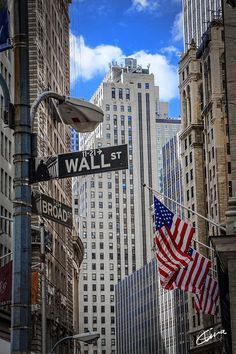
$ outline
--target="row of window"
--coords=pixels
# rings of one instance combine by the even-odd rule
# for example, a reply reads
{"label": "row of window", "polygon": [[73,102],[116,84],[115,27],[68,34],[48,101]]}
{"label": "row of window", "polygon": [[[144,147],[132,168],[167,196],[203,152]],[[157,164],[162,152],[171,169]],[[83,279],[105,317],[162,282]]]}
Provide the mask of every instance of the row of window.
{"label": "row of window", "polygon": [[[106,111],[110,111],[111,110],[111,106],[108,104],[106,104]],[[112,107],[115,112],[119,109],[118,108],[116,104],[115,103]],[[123,112],[125,111],[124,105],[121,105],[120,107],[120,111]],[[131,106],[127,106],[127,110],[128,112],[132,112],[132,108]],[[110,120],[110,116],[108,113],[106,116],[106,120]],[[117,116],[116,117],[117,119]]]}
{"label": "row of window", "polygon": [[[100,284],[100,289],[101,291],[105,291],[105,284]],[[92,284],[92,291],[96,291],[97,290],[97,286],[96,284]],[[88,284],[85,283],[83,287],[84,291],[88,291]],[[110,291],[114,291],[115,288],[114,284],[110,284]],[[88,306],[84,306],[84,312],[88,312]],[[97,312],[97,306],[93,306],[93,312]],[[105,312],[105,306],[102,306],[101,308],[101,312]],[[114,302],[114,295],[111,295],[111,302]]]}
{"label": "row of window", "polygon": [[1,155],[10,163],[12,163],[12,144],[10,140],[9,140],[7,136],[6,137],[2,131],[1,133],[0,150]]}
{"label": "row of window", "polygon": [[[118,88],[118,98],[123,100],[124,97],[126,100],[130,100],[130,90],[131,89],[127,88],[123,90],[122,88]],[[115,87],[112,87],[111,92],[111,97],[112,99],[116,99],[116,93],[117,95],[116,91],[117,91]],[[124,95],[123,93],[124,90]]]}
{"label": "row of window", "polygon": [[12,194],[12,177],[7,174],[7,172],[5,172],[1,167],[0,182],[0,189],[1,193],[5,195],[5,196],[11,200]]}
{"label": "row of window", "polygon": [[[3,233],[8,234],[8,236],[11,236],[12,232],[12,223],[10,221],[0,218],[0,234]],[[0,215],[10,219],[12,218],[12,214],[9,212],[8,211],[5,207],[1,205],[0,212],[1,213]]]}
{"label": "row of window", "polygon": [[[83,273],[83,280],[88,280],[88,273]],[[97,280],[97,276],[96,273],[92,273],[92,280]],[[105,275],[106,274],[102,273],[100,275],[100,280],[105,280]],[[114,274],[110,274],[109,277],[110,277],[110,281],[114,281]],[[85,301],[87,301],[86,299]]]}
{"label": "row of window", "polygon": [[[100,267],[99,265],[100,270],[104,270],[105,269],[105,265],[104,263],[100,263]],[[97,268],[97,263],[92,263],[92,270],[96,270]],[[110,263],[109,266],[109,270],[114,270],[114,263]],[[85,262],[83,262],[83,270],[87,270],[87,263]]]}

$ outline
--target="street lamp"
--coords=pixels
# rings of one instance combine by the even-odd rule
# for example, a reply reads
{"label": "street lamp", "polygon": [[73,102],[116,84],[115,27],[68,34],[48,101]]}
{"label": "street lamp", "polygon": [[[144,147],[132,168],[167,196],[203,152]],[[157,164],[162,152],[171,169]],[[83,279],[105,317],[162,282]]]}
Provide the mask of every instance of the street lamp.
{"label": "street lamp", "polygon": [[100,333],[96,332],[87,332],[85,333],[77,334],[72,336],[68,336],[61,339],[57,342],[55,344],[51,350],[51,352],[47,354],[52,354],[57,346],[61,343],[67,340],[76,340],[81,341],[88,344],[95,344],[100,337]]}
{"label": "street lamp", "polygon": [[[14,109],[9,105],[8,110],[8,114],[9,127],[14,129],[14,163],[15,173],[14,177],[13,224],[13,237],[12,241],[13,263],[12,317],[11,326],[11,354],[29,354],[31,347],[31,264],[32,260],[31,251],[31,196],[30,173],[30,162],[32,157],[33,145],[36,139],[32,133],[35,114],[38,106],[43,99],[50,98],[57,99],[61,105],[61,117],[64,122],[71,125],[77,130],[83,132],[92,130],[103,120],[103,112],[95,106],[87,103],[87,112],[85,102],[75,101],[51,91],[45,92],[37,97],[32,106],[30,113],[29,70],[28,8],[28,0],[14,0],[14,74],[15,85],[14,102]],[[68,103],[68,111],[63,114],[63,111]],[[68,118],[69,110],[73,110],[70,114],[70,121]],[[8,102],[9,94],[7,98],[4,91],[4,95]],[[95,117],[93,120],[93,108]]]}
{"label": "street lamp", "polygon": [[58,107],[59,114],[63,122],[70,125],[76,130],[80,132],[90,132],[94,130],[103,119],[103,111],[96,106],[88,102],[67,97],[51,91],[44,92],[36,98],[30,110],[29,99],[30,95],[29,90],[29,56],[28,21],[28,0],[14,0],[14,7],[14,78],[15,82],[14,105],[10,102],[9,91],[4,78],[0,75],[0,85],[3,91],[5,105],[4,110],[4,122],[8,124],[9,128],[14,129],[14,167],[15,173],[14,177],[13,224],[13,237],[12,241],[13,263],[13,279],[11,325],[11,354],[29,354],[31,346],[31,258],[31,196],[30,173],[30,161],[37,149],[34,150],[36,139],[36,135],[32,133],[34,120],[38,105],[45,99],[50,98],[56,99],[59,102]]}

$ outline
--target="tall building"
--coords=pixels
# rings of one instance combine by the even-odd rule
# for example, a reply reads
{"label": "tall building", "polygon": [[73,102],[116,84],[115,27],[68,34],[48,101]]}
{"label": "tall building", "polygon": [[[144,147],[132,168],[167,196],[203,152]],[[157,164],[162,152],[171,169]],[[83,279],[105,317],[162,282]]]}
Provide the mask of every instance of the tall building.
{"label": "tall building", "polygon": [[[181,290],[177,289],[173,291],[167,291],[160,287],[159,288],[160,315],[161,331],[161,335],[166,348],[168,348],[168,353],[186,354],[189,350],[189,339],[188,300],[187,294]],[[182,204],[183,200],[182,171],[179,144],[179,134],[174,136],[162,147],[163,165],[162,173],[163,175],[163,194],[169,198]],[[183,216],[183,209],[175,203],[164,197],[164,202],[170,209],[173,212],[182,218]]]}
{"label": "tall building", "polygon": [[[114,353],[116,349],[115,336],[115,285],[122,279],[144,265],[151,259],[151,250],[153,237],[149,209],[152,202],[152,195],[142,187],[144,183],[155,189],[157,188],[157,159],[156,114],[159,101],[158,88],[154,84],[154,76],[146,69],[140,68],[135,59],[127,58],[124,67],[113,62],[107,75],[93,96],[92,101],[103,109],[105,113],[104,123],[98,127],[94,133],[80,135],[80,149],[85,150],[91,148],[128,144],[129,169],[125,170],[79,177],[79,214],[83,219],[83,238],[85,250],[85,259],[83,263],[83,280],[80,287],[83,314],[80,323],[81,332],[87,329],[98,330],[101,334],[97,349],[101,354]],[[83,345],[84,354],[91,353],[91,349]]]}
{"label": "tall building", "polygon": [[162,172],[164,162],[162,149],[165,144],[173,137],[177,135],[181,128],[181,119],[163,118],[163,113],[158,117],[156,118],[157,128],[157,148],[158,158],[157,162],[158,184],[158,189],[162,194],[163,192],[163,182],[164,184]]}
{"label": "tall building", "polygon": [[[46,90],[51,90],[60,94],[69,95],[70,84],[69,79],[69,23],[68,8],[71,1],[67,0],[54,1],[28,0],[29,28],[29,70],[30,100],[31,104],[39,94]],[[72,235],[72,230],[60,224],[44,219],[45,228],[52,234],[52,241],[51,252],[47,253],[46,258],[47,279],[46,286],[47,302],[46,306],[47,328],[46,351],[50,351],[54,344],[63,337],[74,334],[74,328],[78,329],[78,293],[76,288],[78,284],[79,266],[83,257],[83,247],[78,236]],[[70,128],[60,122],[53,100],[42,101],[38,108],[34,123],[34,131],[37,135],[37,152],[39,157],[69,152],[71,147]],[[58,201],[70,206],[72,206],[71,179],[61,179],[46,182],[42,182],[33,185],[33,190],[47,195]],[[41,298],[39,293],[38,301],[39,305],[33,310],[32,321],[34,330],[32,334],[32,351],[40,352],[41,340]],[[40,245],[37,233],[32,234],[32,254],[34,267],[37,271],[37,265],[40,261]],[[38,215],[32,215],[32,223],[38,225],[41,219]],[[69,343],[62,344],[60,350],[64,353],[69,350]],[[73,312],[74,307],[77,311]]]}
{"label": "tall building", "polygon": [[206,31],[208,27],[210,22],[214,19],[219,19],[221,16],[221,0],[197,0],[199,1],[191,0],[182,0],[183,15],[184,31],[183,30],[184,38],[184,47],[187,51],[193,39],[198,47],[202,41],[202,34]]}
{"label": "tall building", "polygon": [[[180,134],[184,188],[184,204],[191,209],[214,221],[218,224],[225,225],[225,213],[228,203],[228,199],[232,192],[228,123],[225,102],[225,70],[224,57],[223,26],[221,20],[213,20],[209,25],[207,31],[203,37],[203,44],[199,48],[193,43],[185,54],[181,58],[179,71],[180,79],[182,130]],[[220,317],[197,315],[192,305],[193,301],[191,294],[189,294],[189,305],[190,347],[191,352],[200,351],[195,340],[204,328],[217,326],[220,321]],[[197,216],[188,213],[187,217],[194,222],[196,229],[196,238],[207,245],[209,236],[218,235],[222,232],[217,227]],[[201,347],[201,352],[205,353],[209,351],[216,353],[220,352],[222,344],[211,341]],[[205,247],[200,247],[200,252],[211,256]]]}
{"label": "tall building", "polygon": [[115,296],[116,300],[116,325],[117,331],[116,335],[117,341],[116,354],[141,354],[146,353],[151,354],[160,353],[158,354],[172,353],[165,345],[164,339],[161,334],[161,325],[159,319],[161,301],[158,292],[160,286],[157,268],[157,262],[155,257],[154,259],[143,267],[121,281],[116,286]]}
{"label": "tall building", "polygon": [[[14,143],[13,136],[13,131],[7,127],[3,120],[4,102],[4,98],[1,86],[0,89],[0,172],[0,216],[12,219],[13,215],[13,206],[12,202],[13,198],[13,175],[14,171],[13,166]],[[11,257],[9,254],[11,251],[11,242],[13,229],[12,228],[12,223],[1,218],[0,219],[0,267],[11,261]],[[14,78],[13,74],[14,68],[14,58],[12,50],[10,49],[0,54],[0,72],[8,87],[10,95],[11,102],[14,102]],[[8,345],[6,341],[10,341],[10,305],[4,306],[0,305],[0,348],[4,348],[4,345]],[[8,5],[11,33],[13,26],[13,1],[9,1]]]}

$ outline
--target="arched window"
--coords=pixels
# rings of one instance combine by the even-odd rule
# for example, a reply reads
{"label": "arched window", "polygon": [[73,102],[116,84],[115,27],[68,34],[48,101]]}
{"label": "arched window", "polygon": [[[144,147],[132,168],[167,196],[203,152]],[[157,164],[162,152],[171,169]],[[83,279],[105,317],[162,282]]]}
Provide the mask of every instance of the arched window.
{"label": "arched window", "polygon": [[119,99],[123,99],[123,89],[121,88],[119,88]]}
{"label": "arched window", "polygon": [[112,91],[112,99],[115,99],[115,88],[113,86]]}

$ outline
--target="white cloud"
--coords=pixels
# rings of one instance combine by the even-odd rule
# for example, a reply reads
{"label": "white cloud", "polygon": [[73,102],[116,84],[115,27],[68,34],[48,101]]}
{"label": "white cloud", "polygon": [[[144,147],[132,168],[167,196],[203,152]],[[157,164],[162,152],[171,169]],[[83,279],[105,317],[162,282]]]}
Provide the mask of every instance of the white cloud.
{"label": "white cloud", "polygon": [[93,48],[91,48],[85,44],[83,36],[77,37],[71,33],[70,36],[70,42],[71,74],[71,82],[72,84],[80,77],[85,80],[89,80],[98,75],[105,74],[108,69],[108,64],[113,60],[118,58],[123,54],[120,48],[115,46],[102,44]]}
{"label": "white cloud", "polygon": [[163,54],[167,54],[172,55],[172,54],[178,57],[180,57],[181,53],[179,49],[176,47],[172,45],[170,46],[164,47],[159,51]]}
{"label": "white cloud", "polygon": [[129,9],[128,11],[139,11],[137,12],[147,11],[151,12],[156,10],[158,6],[158,2],[155,0],[132,0],[132,5]]}
{"label": "white cloud", "polygon": [[164,55],[158,53],[154,54],[151,54],[144,51],[140,51],[133,54],[133,57],[137,58],[138,63],[144,67],[150,64],[150,73],[153,73],[155,78],[155,84],[160,87],[160,100],[168,101],[178,96],[178,70],[177,66],[172,65]]}
{"label": "white cloud", "polygon": [[[71,59],[71,84],[74,85],[79,78],[87,82],[97,76],[105,75],[108,70],[108,64],[114,60],[121,61],[122,57],[128,56],[122,52],[122,49],[116,46],[108,45],[99,45],[94,48],[87,46],[82,35],[77,37],[71,33],[70,37]],[[160,98],[167,101],[178,96],[178,71],[177,66],[172,65],[165,54],[165,47],[163,52],[151,54],[142,50],[129,56],[137,59],[139,65],[142,65],[145,69],[150,63],[150,73],[153,73],[155,77],[155,84],[160,87]],[[167,50],[173,51],[175,47]]]}
{"label": "white cloud", "polygon": [[171,31],[172,37],[175,42],[181,41],[183,38],[183,18],[182,11],[175,16],[175,17],[173,25]]}

